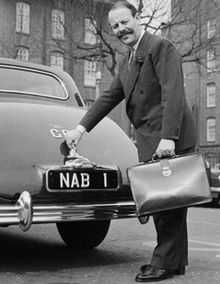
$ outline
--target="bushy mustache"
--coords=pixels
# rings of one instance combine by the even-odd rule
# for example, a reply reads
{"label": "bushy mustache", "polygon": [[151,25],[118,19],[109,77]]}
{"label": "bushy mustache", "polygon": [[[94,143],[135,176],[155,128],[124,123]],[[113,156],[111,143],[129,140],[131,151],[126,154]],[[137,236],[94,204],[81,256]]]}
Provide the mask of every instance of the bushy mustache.
{"label": "bushy mustache", "polygon": [[125,30],[120,31],[117,33],[117,37],[120,39],[124,36],[130,34],[134,33],[133,32],[133,30],[131,29],[127,29]]}

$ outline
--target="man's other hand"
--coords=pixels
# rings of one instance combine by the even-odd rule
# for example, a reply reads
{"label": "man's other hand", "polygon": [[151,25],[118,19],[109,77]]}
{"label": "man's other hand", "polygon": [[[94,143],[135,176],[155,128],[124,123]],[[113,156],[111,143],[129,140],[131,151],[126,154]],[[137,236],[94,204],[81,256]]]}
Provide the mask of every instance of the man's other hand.
{"label": "man's other hand", "polygon": [[175,155],[175,142],[173,140],[169,139],[161,139],[159,143],[155,153],[158,158],[161,158],[165,156],[171,156]]}

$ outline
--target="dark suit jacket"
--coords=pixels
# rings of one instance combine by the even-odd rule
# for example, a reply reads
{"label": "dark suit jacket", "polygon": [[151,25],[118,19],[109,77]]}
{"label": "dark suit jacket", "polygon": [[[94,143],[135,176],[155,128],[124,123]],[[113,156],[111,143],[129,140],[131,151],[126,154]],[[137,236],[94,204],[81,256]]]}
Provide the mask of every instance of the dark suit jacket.
{"label": "dark suit jacket", "polygon": [[128,64],[128,54],[119,66],[119,73],[113,81],[109,90],[102,95],[94,104],[80,122],[85,128],[89,131],[108,113],[120,102],[124,99],[126,100],[126,106],[127,114],[136,129],[137,137],[137,144],[140,160],[149,160],[154,152],[161,138],[170,139],[174,139],[176,146],[176,153],[181,152],[195,145],[195,132],[193,118],[185,97],[181,58],[174,46],[167,40],[146,32],[145,33],[136,51],[135,59],[130,67]]}

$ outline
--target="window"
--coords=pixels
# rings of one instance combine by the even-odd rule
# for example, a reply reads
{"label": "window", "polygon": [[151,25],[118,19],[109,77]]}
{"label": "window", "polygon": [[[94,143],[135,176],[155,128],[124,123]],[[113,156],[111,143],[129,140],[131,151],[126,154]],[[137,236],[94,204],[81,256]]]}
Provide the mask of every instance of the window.
{"label": "window", "polygon": [[29,59],[29,49],[25,47],[19,47],[17,50],[16,59],[23,61],[28,61]]}
{"label": "window", "polygon": [[50,61],[50,65],[54,67],[57,67],[63,69],[64,67],[64,55],[60,52],[53,52],[52,54],[51,52]]}
{"label": "window", "polygon": [[214,19],[210,20],[208,20],[207,25],[207,38],[210,39],[215,36],[216,30],[216,20]]}
{"label": "window", "polygon": [[96,76],[97,62],[93,61],[91,61],[85,60],[84,65],[84,85],[90,87],[95,87],[96,85]]}
{"label": "window", "polygon": [[207,121],[207,142],[215,142],[216,140],[216,119],[214,118],[208,118]]}
{"label": "window", "polygon": [[[54,98],[65,99],[69,96],[68,95],[67,90],[63,81],[58,78],[50,73],[38,71],[39,70],[21,68],[12,66],[0,66],[0,92],[7,92],[9,97],[12,93],[18,94],[34,96],[41,96]],[[76,86],[74,91],[77,92]]]}
{"label": "window", "polygon": [[215,71],[216,63],[215,50],[213,49],[211,49],[207,51],[207,72],[211,72]]}
{"label": "window", "polygon": [[96,25],[96,22],[91,20],[92,19],[86,18],[85,19],[85,40],[84,38],[85,43],[93,45],[96,44],[96,30],[94,25]]}
{"label": "window", "polygon": [[216,84],[213,82],[209,82],[211,83],[208,83],[206,87],[207,95],[207,107],[215,107],[216,105]]}
{"label": "window", "polygon": [[16,32],[20,32],[22,33],[29,34],[30,32],[30,5],[24,2],[17,2],[16,5]]}
{"label": "window", "polygon": [[60,10],[64,9],[65,5],[64,7],[65,3],[63,3],[67,0],[53,0],[53,2],[54,6],[58,9],[62,9]]}
{"label": "window", "polygon": [[53,11],[52,9],[52,37],[55,39],[64,39],[64,12],[61,10],[54,9]]}

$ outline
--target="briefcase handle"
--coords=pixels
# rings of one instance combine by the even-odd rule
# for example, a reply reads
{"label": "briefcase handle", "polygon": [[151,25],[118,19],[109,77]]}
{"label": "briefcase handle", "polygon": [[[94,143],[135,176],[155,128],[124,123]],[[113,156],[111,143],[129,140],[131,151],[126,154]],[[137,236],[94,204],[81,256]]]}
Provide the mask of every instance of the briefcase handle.
{"label": "briefcase handle", "polygon": [[159,158],[157,154],[155,152],[152,156],[151,161],[153,162],[163,159],[168,159],[175,158],[179,155],[174,154],[176,153],[172,154],[167,154]]}

